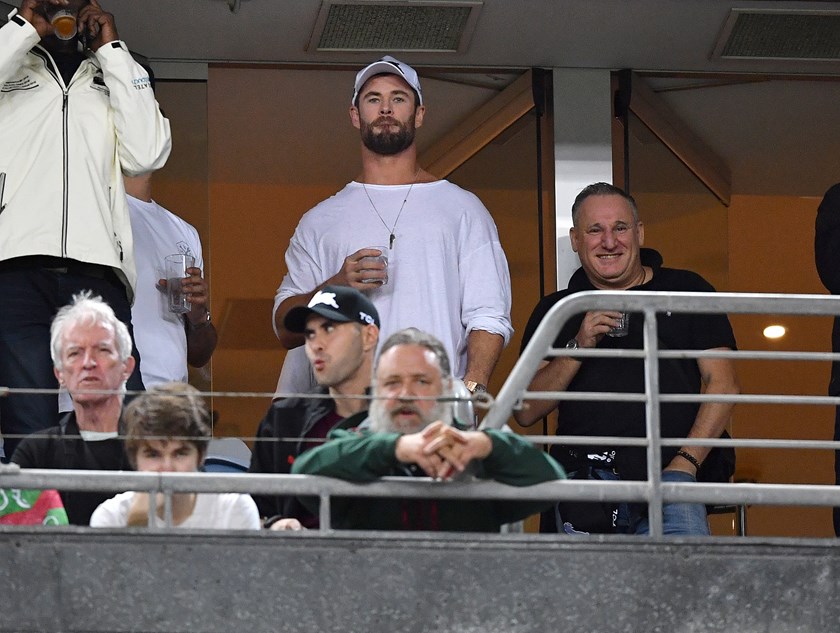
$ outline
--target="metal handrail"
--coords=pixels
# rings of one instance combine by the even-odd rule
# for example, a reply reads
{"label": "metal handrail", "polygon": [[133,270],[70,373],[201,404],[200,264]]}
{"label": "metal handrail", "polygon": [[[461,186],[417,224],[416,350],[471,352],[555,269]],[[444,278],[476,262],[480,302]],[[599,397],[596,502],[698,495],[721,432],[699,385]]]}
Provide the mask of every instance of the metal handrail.
{"label": "metal handrail", "polygon": [[[567,500],[641,502],[650,501],[652,488],[646,481],[587,481],[573,480],[551,481],[524,487],[515,487],[491,481],[438,481],[428,478],[385,477],[375,482],[360,484],[327,477],[306,475],[191,473],[32,469],[23,469],[5,466],[0,469],[0,488],[49,489],[57,487],[70,491],[122,492],[128,490],[162,494],[171,501],[171,494],[188,492],[209,493],[234,492],[248,494],[319,497],[322,501],[321,530],[330,532],[329,505],[333,497],[403,498],[410,499],[485,499],[522,501]],[[789,505],[794,494],[797,505],[810,506],[840,505],[840,487],[830,485],[756,484],[752,483],[712,484],[661,483],[660,491],[664,501],[695,503],[708,503],[711,498],[718,504],[759,503],[769,505]],[[171,514],[164,523],[171,526]],[[155,528],[155,522],[149,521],[150,527]]]}
{"label": "metal handrail", "polygon": [[[548,482],[520,489],[493,482],[437,482],[427,478],[383,478],[378,482],[359,484],[317,476],[195,473],[141,473],[114,471],[42,470],[0,466],[0,487],[7,488],[159,492],[165,494],[165,523],[171,525],[171,494],[179,492],[235,492],[259,494],[314,496],[321,498],[321,530],[330,530],[330,498],[348,496],[458,499],[473,498],[521,500],[561,499],[647,502],[649,509],[651,536],[662,535],[661,508],[664,501],[725,504],[816,505],[840,506],[840,488],[831,485],[662,483],[660,447],[688,445],[772,448],[840,449],[840,442],[816,440],[660,438],[659,433],[659,404],[667,402],[721,402],[777,404],[840,405],[840,397],[763,394],[659,394],[657,364],[659,359],[716,357],[773,360],[840,360],[840,354],[821,353],[687,350],[657,350],[656,314],[665,311],[780,314],[840,316],[840,297],[818,295],[616,292],[600,291],[579,293],[561,300],[548,312],[490,408],[481,428],[501,428],[524,399],[605,399],[646,402],[647,437],[625,438],[582,436],[529,436],[530,442],[578,444],[606,443],[618,446],[647,446],[648,474],[647,481],[574,481]],[[609,393],[529,392],[527,387],[545,357],[562,355],[635,357],[645,359],[645,393]],[[643,350],[566,350],[552,347],[557,335],[570,317],[591,310],[619,310],[639,312],[645,317]]]}
{"label": "metal handrail", "polygon": [[[642,350],[569,350],[553,347],[555,339],[568,320],[581,313],[593,310],[612,310],[642,312],[647,323],[658,312],[732,313],[741,314],[786,314],[816,316],[840,316],[840,297],[825,295],[750,293],[718,293],[587,291],[571,295],[557,302],[543,318],[495,399],[495,406],[489,411],[482,424],[483,428],[502,428],[526,392],[530,398],[537,399],[537,393],[528,392],[527,388],[542,361],[550,355],[599,356],[652,358],[648,345]],[[779,352],[765,353],[755,356],[756,352],[719,352],[688,350],[659,351],[658,358],[715,356],[740,358],[783,357],[790,355]],[[808,360],[840,360],[840,354],[823,353],[806,355]],[[840,399],[820,398],[813,403],[838,404]],[[727,400],[736,401],[744,396],[727,396]],[[664,402],[674,396],[662,396]],[[713,398],[697,395],[690,398]],[[721,398],[714,397],[714,401],[725,401]],[[637,394],[619,394],[624,397]]]}
{"label": "metal handrail", "polygon": [[[743,357],[739,351],[721,352],[682,350],[659,351],[656,313],[673,312],[747,314],[789,314],[815,316],[840,316],[840,298],[828,295],[728,293],[585,291],[560,299],[545,315],[496,398],[495,402],[482,423],[482,428],[502,428],[512,413],[526,399],[577,400],[603,399],[644,402],[646,407],[646,428],[648,504],[648,514],[651,536],[662,536],[662,506],[664,485],[661,480],[661,447],[675,444],[661,438],[659,404],[663,402],[692,401],[818,404],[833,403],[831,398],[748,394],[744,395],[690,394],[659,394],[659,358]],[[641,394],[542,392],[530,392],[528,387],[545,357],[572,356],[578,357],[601,356],[632,357],[644,359],[645,391]],[[643,350],[569,350],[554,347],[554,342],[565,324],[574,316],[593,310],[612,310],[642,313],[644,320]],[[838,354],[756,354],[745,353],[751,357],[818,360],[837,360]],[[719,484],[704,484],[702,488],[696,488],[688,495],[718,494]],[[587,443],[604,443],[596,436],[587,438]],[[795,500],[798,504],[802,498],[797,494]],[[722,445],[735,445],[731,441]]]}

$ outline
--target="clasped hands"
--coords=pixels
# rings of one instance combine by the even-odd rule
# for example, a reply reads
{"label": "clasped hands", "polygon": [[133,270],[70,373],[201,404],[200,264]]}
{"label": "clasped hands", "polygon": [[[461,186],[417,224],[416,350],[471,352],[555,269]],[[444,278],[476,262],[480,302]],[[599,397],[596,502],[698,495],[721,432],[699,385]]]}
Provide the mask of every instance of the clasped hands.
{"label": "clasped hands", "polygon": [[492,441],[488,435],[479,431],[461,431],[438,420],[419,432],[401,436],[396,443],[395,456],[400,462],[417,464],[428,476],[440,480],[447,480],[464,471],[470,462],[475,459],[483,459],[490,455],[492,448]]}

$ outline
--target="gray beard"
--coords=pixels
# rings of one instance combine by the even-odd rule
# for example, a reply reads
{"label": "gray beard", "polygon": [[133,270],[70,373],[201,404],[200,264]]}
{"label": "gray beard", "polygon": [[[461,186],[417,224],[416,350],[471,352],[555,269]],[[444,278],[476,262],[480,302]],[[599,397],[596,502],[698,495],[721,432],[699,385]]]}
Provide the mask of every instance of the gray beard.
{"label": "gray beard", "polygon": [[[439,420],[448,426],[452,426],[454,420],[452,403],[437,401],[432,409],[426,414],[419,412],[421,420],[415,428],[398,428],[392,417],[392,412],[387,410],[384,399],[373,399],[369,411],[369,416],[371,424],[371,430],[375,432],[394,432],[406,434],[419,432],[434,422]],[[443,393],[440,397],[450,397],[452,393]]]}

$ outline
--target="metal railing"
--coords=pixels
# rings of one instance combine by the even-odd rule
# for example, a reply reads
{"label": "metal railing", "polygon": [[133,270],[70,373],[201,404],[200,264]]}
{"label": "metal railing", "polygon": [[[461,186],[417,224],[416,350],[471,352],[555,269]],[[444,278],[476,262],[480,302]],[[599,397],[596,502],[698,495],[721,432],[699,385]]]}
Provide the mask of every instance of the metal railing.
{"label": "metal railing", "polygon": [[[802,396],[767,394],[662,394],[659,390],[659,358],[714,358],[827,361],[840,360],[840,353],[695,350],[659,350],[656,314],[664,312],[828,316],[840,316],[840,297],[816,295],[717,293],[588,291],[575,294],[561,300],[546,314],[502,388],[482,425],[483,428],[501,428],[515,408],[523,406],[523,400],[612,400],[646,403],[646,438],[625,438],[590,436],[559,436],[538,438],[542,442],[582,445],[598,443],[616,446],[647,446],[647,478],[644,488],[644,499],[647,503],[651,536],[662,536],[662,506],[664,501],[731,503],[758,503],[836,505],[839,492],[832,486],[729,484],[662,484],[661,447],[666,446],[712,446],[840,449],[840,442],[791,440],[716,440],[661,437],[660,404],[674,402],[706,402],[839,405],[840,398],[824,396]],[[580,358],[598,357],[639,358],[644,360],[645,393],[636,394],[602,392],[528,391],[528,386],[545,357],[573,356]],[[578,314],[594,310],[612,310],[642,313],[644,320],[644,344],[641,350],[566,349],[554,347],[554,342],[566,322]]]}
{"label": "metal railing", "polygon": [[[821,506],[840,506],[840,488],[831,485],[668,483],[661,482],[661,447],[666,446],[722,446],[768,448],[840,449],[840,442],[805,440],[660,438],[660,402],[716,402],[823,405],[840,405],[840,397],[765,394],[714,395],[704,394],[659,394],[658,361],[662,358],[696,358],[719,357],[743,359],[828,361],[840,360],[840,354],[804,352],[658,350],[656,313],[674,312],[840,316],[840,297],[817,295],[615,292],[598,291],[575,294],[557,303],[545,317],[490,408],[481,428],[501,428],[525,399],[596,399],[642,402],[646,405],[647,437],[527,436],[534,443],[593,444],[593,440],[615,446],[647,446],[648,479],[644,481],[557,481],[521,488],[485,481],[461,481],[441,482],[426,478],[385,477],[379,482],[359,484],[317,476],[195,473],[136,473],[132,472],[20,469],[13,465],[0,466],[0,488],[60,489],[78,491],[139,491],[163,493],[165,525],[171,525],[171,494],[182,492],[231,492],[287,496],[319,497],[321,531],[331,531],[330,501],[334,497],[395,497],[425,499],[586,500],[593,501],[644,502],[648,504],[651,536],[662,536],[661,510],[663,502]],[[526,390],[544,357],[571,355],[581,358],[603,356],[644,359],[645,393],[533,392]],[[589,310],[621,310],[644,314],[644,347],[640,350],[602,350],[553,348],[553,343],[567,320]],[[155,525],[151,503],[149,526]]]}

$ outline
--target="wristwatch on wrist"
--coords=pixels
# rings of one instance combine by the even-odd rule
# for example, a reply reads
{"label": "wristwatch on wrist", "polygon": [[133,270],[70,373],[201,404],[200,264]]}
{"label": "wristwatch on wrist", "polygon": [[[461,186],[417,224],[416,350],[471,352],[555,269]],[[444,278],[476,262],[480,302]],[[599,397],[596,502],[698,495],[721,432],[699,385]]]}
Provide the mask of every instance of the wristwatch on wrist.
{"label": "wristwatch on wrist", "polygon": [[266,518],[263,523],[263,529],[270,529],[272,525],[285,518],[282,514],[278,514],[271,517]]}
{"label": "wristwatch on wrist", "polygon": [[566,345],[566,349],[578,349],[581,347],[580,346],[576,338],[573,338],[568,341]]}
{"label": "wristwatch on wrist", "polygon": [[484,385],[475,381],[465,381],[464,383],[468,391],[473,394],[478,393],[483,393],[487,391],[487,387]]}

